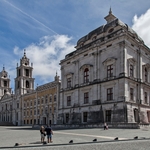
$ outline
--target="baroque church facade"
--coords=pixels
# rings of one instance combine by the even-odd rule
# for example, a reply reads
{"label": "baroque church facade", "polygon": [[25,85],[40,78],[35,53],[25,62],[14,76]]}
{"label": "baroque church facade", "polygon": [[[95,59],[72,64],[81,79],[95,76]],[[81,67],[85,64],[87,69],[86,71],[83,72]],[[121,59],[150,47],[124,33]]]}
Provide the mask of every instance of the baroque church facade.
{"label": "baroque church facade", "polygon": [[76,50],[66,55],[64,59],[60,61],[61,71],[61,77],[60,102],[58,107],[59,111],[59,118],[63,123],[70,124],[80,124],[101,123],[105,122],[112,123],[150,123],[150,53],[150,49],[145,45],[143,40],[139,37],[135,31],[116,17],[115,17],[110,8],[109,14],[105,18],[106,24],[99,27],[78,40],[76,46]]}
{"label": "baroque church facade", "polygon": [[30,61],[27,57],[25,51],[23,56],[20,60],[20,65],[17,64],[16,70],[15,87],[15,93],[12,93],[12,91],[10,87],[10,80],[8,76],[8,72],[7,72],[4,67],[1,73],[0,71],[0,125],[26,125],[39,124],[56,123],[57,115],[57,101],[59,97],[59,92],[60,83],[59,76],[56,75],[53,82],[50,82],[43,85],[37,86],[35,90],[34,88],[34,84],[33,71],[33,64],[30,65]]}

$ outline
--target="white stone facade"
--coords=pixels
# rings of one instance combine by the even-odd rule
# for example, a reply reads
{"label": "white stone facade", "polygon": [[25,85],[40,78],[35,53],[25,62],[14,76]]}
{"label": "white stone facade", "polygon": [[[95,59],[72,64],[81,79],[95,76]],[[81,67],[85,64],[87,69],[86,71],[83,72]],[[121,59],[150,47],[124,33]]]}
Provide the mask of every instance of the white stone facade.
{"label": "white stone facade", "polygon": [[59,119],[64,123],[72,124],[77,123],[77,124],[90,123],[99,123],[108,122],[112,123],[116,122],[125,123],[133,123],[137,122],[146,123],[150,123],[150,62],[150,50],[144,43],[140,37],[129,27],[114,16],[110,10],[109,14],[105,18],[108,24],[103,25],[87,34],[87,35],[78,40],[76,50],[71,53],[66,55],[64,59],[60,61],[61,71],[61,84],[59,108]]}

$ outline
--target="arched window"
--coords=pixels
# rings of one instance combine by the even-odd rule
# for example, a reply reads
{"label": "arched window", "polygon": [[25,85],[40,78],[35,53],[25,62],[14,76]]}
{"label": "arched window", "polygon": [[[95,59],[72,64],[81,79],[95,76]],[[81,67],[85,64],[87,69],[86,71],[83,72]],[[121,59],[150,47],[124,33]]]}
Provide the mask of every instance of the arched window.
{"label": "arched window", "polygon": [[29,88],[29,81],[26,81],[26,88]]}
{"label": "arched window", "polygon": [[148,72],[146,67],[145,69],[145,82],[149,81],[148,80]]}
{"label": "arched window", "polygon": [[84,71],[84,83],[88,83],[89,81],[89,69],[87,67]]}

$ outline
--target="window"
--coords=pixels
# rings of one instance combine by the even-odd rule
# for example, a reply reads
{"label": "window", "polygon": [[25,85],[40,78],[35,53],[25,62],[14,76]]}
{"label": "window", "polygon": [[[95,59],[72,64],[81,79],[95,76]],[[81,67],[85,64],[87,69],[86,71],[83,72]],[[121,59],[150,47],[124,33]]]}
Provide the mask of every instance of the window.
{"label": "window", "polygon": [[40,99],[38,99],[38,104],[40,104]]}
{"label": "window", "polygon": [[147,92],[144,92],[144,98],[146,105],[148,101],[147,100]]}
{"label": "window", "polygon": [[135,122],[139,122],[139,113],[138,109],[135,108],[134,111],[134,118]]}
{"label": "window", "polygon": [[32,108],[32,101],[31,99],[30,105]]}
{"label": "window", "polygon": [[66,113],[66,123],[69,123],[69,113]]}
{"label": "window", "polygon": [[84,94],[84,104],[87,104],[89,100],[89,93],[87,92],[85,93]]}
{"label": "window", "polygon": [[113,100],[113,88],[108,88],[107,91],[107,101],[112,100]]}
{"label": "window", "polygon": [[97,37],[95,35],[92,39],[92,41],[96,40]]}
{"label": "window", "polygon": [[12,103],[10,106],[10,110],[12,111]]}
{"label": "window", "polygon": [[19,103],[17,103],[17,108],[19,108]]}
{"label": "window", "polygon": [[54,112],[56,112],[56,107],[54,107]]}
{"label": "window", "polygon": [[52,110],[50,107],[50,112],[51,114]]}
{"label": "window", "polygon": [[87,122],[87,118],[88,114],[87,112],[83,112],[83,122]]}
{"label": "window", "polygon": [[38,114],[39,116],[40,111],[38,108]]}
{"label": "window", "polygon": [[134,75],[134,68],[132,64],[130,64],[130,76],[133,77]]}
{"label": "window", "polygon": [[56,95],[54,95],[54,101],[56,101]]}
{"label": "window", "polygon": [[26,107],[26,102],[24,102],[24,107]]}
{"label": "window", "polygon": [[7,87],[7,81],[4,81],[4,86]]}
{"label": "window", "polygon": [[83,47],[84,45],[84,43],[82,43],[81,42],[80,47]]}
{"label": "window", "polygon": [[111,122],[111,110],[106,110],[106,122]]}
{"label": "window", "polygon": [[133,88],[130,88],[130,100],[134,100],[133,93],[134,95],[134,91]]}
{"label": "window", "polygon": [[44,102],[43,97],[41,100],[41,104],[45,103]]}
{"label": "window", "polygon": [[50,96],[50,102],[52,102],[52,96]]}
{"label": "window", "polygon": [[112,77],[113,75],[113,65],[111,64],[112,65],[108,65],[107,68],[107,77]]}
{"label": "window", "polygon": [[29,88],[29,81],[26,81],[26,88]]}
{"label": "window", "polygon": [[107,32],[109,33],[113,32],[114,29],[112,28]]}
{"label": "window", "polygon": [[45,103],[47,103],[48,99],[46,94],[45,99]]}
{"label": "window", "polygon": [[45,110],[45,114],[49,113],[48,112],[48,108],[46,106]]}
{"label": "window", "polygon": [[71,78],[67,78],[67,88],[71,87]]}
{"label": "window", "polygon": [[71,106],[71,96],[67,96],[67,106]]}
{"label": "window", "polygon": [[30,115],[32,115],[32,110],[30,110]]}
{"label": "window", "polygon": [[148,72],[146,67],[145,70],[145,82],[148,82]]}
{"label": "window", "polygon": [[36,115],[36,110],[34,110],[34,115]]}
{"label": "window", "polygon": [[84,83],[88,83],[89,81],[89,69],[87,67],[84,71]]}
{"label": "window", "polygon": [[25,69],[26,76],[29,76],[29,69]]}

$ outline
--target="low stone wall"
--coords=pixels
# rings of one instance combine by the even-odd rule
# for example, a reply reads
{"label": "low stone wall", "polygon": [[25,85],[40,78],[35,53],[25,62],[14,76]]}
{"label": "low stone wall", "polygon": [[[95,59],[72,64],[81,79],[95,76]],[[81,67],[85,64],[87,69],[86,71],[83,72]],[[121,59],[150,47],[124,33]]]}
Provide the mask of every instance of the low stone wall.
{"label": "low stone wall", "polygon": [[[77,129],[82,128],[103,128],[104,125],[102,124],[53,124],[50,126],[54,129],[74,129],[79,128]],[[131,129],[139,129],[141,125],[140,125],[136,123],[115,123],[111,124],[108,124],[108,127],[111,128],[116,128]],[[35,129],[40,129],[40,126],[42,126],[42,125],[36,125],[36,124],[31,127]],[[44,126],[45,126],[47,125],[43,125]]]}
{"label": "low stone wall", "polygon": [[11,122],[6,122],[2,121],[4,122],[0,122],[0,126],[13,126],[15,125]]}

